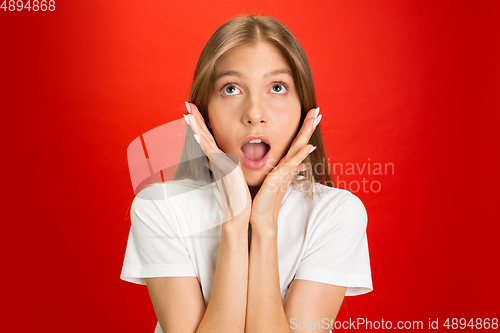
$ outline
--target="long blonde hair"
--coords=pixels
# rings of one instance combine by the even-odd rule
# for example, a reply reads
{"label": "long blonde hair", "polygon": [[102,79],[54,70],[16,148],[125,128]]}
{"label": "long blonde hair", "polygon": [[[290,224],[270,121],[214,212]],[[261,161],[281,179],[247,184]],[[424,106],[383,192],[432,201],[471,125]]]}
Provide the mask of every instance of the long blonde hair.
{"label": "long blonde hair", "polygon": [[[301,114],[300,123],[296,135],[301,128],[307,112],[311,109],[317,107],[315,91],[311,70],[306,54],[293,34],[284,25],[274,18],[267,16],[250,15],[231,19],[218,28],[208,41],[199,58],[195,71],[193,81],[187,102],[195,104],[198,108],[211,132],[208,120],[208,112],[207,107],[210,95],[212,91],[215,79],[215,65],[218,59],[231,50],[239,46],[253,44],[259,42],[267,42],[277,46],[291,67],[295,83],[301,104]],[[303,163],[310,164],[310,168],[302,172],[302,178],[311,190],[315,182],[328,186],[335,187],[329,174],[327,151],[320,124],[311,136],[309,143],[317,147],[315,153],[307,157]],[[199,161],[191,160],[189,156],[199,156],[200,146],[194,141],[192,131],[188,126],[184,147],[182,159],[187,162],[183,167],[179,167],[173,180],[187,178],[201,179],[205,171],[201,169]]]}

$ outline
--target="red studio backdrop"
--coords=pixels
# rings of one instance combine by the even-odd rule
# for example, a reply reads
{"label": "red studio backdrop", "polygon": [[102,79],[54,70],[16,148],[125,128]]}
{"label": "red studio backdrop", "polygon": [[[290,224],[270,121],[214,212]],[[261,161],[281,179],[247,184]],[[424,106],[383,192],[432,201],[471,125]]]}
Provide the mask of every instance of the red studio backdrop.
{"label": "red studio backdrop", "polygon": [[336,320],[343,321],[362,319],[374,322],[422,321],[425,329],[438,318],[441,330],[446,319],[500,318],[498,214],[499,92],[499,1],[378,0],[306,1],[105,1],[55,0],[55,11],[11,10],[8,0],[0,11],[1,51],[1,105],[4,135],[2,167],[5,185],[2,203],[4,237],[1,243],[3,254],[4,316],[2,331],[77,332],[153,332],[157,321],[146,287],[119,280],[130,223],[129,208],[134,196],[127,164],[126,146],[142,133],[182,117],[196,63],[204,45],[219,25],[236,16],[253,14],[270,15],[281,21],[293,32],[305,50],[312,66],[319,107],[323,115],[322,125],[339,186],[350,190],[364,202],[368,215],[368,239],[374,290],[366,295],[346,297]]}

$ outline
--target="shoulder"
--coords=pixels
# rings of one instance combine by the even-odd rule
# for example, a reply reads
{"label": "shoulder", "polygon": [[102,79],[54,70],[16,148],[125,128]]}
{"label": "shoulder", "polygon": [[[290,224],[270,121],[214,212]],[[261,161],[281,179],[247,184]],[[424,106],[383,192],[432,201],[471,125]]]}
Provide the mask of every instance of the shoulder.
{"label": "shoulder", "polygon": [[185,194],[190,191],[191,187],[189,182],[184,181],[182,182],[174,182],[154,183],[142,189],[134,198],[131,207],[132,224],[134,221],[133,217],[136,217],[135,221],[142,220],[140,221],[149,220],[154,221],[161,217],[167,218],[171,214],[175,214],[175,210],[177,206],[169,203],[174,197],[185,197]]}
{"label": "shoulder", "polygon": [[167,219],[163,218],[168,212],[166,205],[164,188],[163,188],[162,184],[153,184],[142,189],[135,197],[132,202],[130,209],[130,217],[132,226],[136,231],[145,229],[145,227],[157,229],[160,225],[164,224]]}
{"label": "shoulder", "polygon": [[188,197],[193,201],[202,200],[210,192],[210,188],[205,185],[197,183],[189,179],[184,179],[182,180],[158,183],[154,183],[142,189],[135,197],[132,203],[133,208],[141,210],[149,208],[163,204],[165,205],[174,200],[181,201],[186,201]]}
{"label": "shoulder", "polygon": [[220,222],[218,204],[213,191],[213,185],[202,184],[189,180],[183,180],[160,183],[155,183],[143,189],[137,194],[132,203],[130,215],[132,225],[142,229],[146,226],[151,229],[172,230],[177,234],[186,236],[198,233],[215,226]]}
{"label": "shoulder", "polygon": [[318,207],[322,209],[328,210],[330,214],[340,215],[361,216],[365,216],[367,215],[365,207],[363,203],[357,196],[350,192],[346,190],[335,188],[330,187],[319,184],[318,186],[323,194],[323,198],[319,198]]}
{"label": "shoulder", "polygon": [[367,223],[367,213],[364,204],[357,196],[346,190],[331,187],[316,183],[313,197],[310,201],[311,207],[310,218],[314,223],[323,225],[321,229],[337,229],[343,227],[354,227],[357,229],[366,229]]}

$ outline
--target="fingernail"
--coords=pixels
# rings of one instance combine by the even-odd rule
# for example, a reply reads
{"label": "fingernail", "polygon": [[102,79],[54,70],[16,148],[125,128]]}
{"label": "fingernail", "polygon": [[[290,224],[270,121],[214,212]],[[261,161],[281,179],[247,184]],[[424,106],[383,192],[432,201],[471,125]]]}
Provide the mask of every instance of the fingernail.
{"label": "fingernail", "polygon": [[188,117],[184,114],[183,115],[183,116],[187,124],[190,125],[190,122]]}
{"label": "fingernail", "polygon": [[185,100],[185,105],[186,109],[189,114],[191,113],[191,108],[188,102],[186,101]]}
{"label": "fingernail", "polygon": [[200,141],[201,143],[200,138],[197,134],[194,134],[194,137],[196,141],[200,144],[201,144]]}
{"label": "fingernail", "polygon": [[314,146],[309,150],[308,154],[312,153],[312,152],[318,147]]}
{"label": "fingernail", "polygon": [[317,107],[314,113],[314,118],[317,118],[319,113],[320,109],[321,108]]}
{"label": "fingernail", "polygon": [[298,172],[301,172],[306,170],[310,167],[308,165],[304,164],[298,169]]}
{"label": "fingernail", "polygon": [[315,120],[313,124],[313,129],[318,125],[321,120],[322,116],[323,115],[319,115]]}

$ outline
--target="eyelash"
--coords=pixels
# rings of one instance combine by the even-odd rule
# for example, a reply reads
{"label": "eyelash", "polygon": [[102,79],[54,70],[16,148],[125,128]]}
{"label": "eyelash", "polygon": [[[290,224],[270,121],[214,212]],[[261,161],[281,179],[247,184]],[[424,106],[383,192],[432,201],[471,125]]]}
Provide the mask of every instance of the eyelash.
{"label": "eyelash", "polygon": [[[228,81],[224,83],[220,89],[221,94],[223,90],[229,85],[237,85],[237,83],[236,82]],[[282,81],[278,81],[280,80],[272,82],[273,86],[275,85],[273,84],[279,84],[283,85],[286,89],[288,92],[289,90],[288,85]]]}

